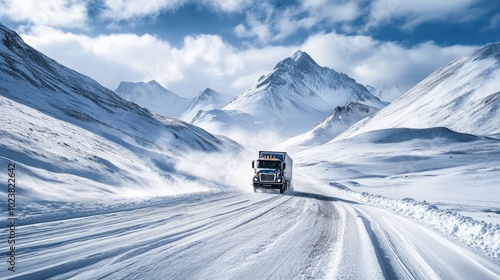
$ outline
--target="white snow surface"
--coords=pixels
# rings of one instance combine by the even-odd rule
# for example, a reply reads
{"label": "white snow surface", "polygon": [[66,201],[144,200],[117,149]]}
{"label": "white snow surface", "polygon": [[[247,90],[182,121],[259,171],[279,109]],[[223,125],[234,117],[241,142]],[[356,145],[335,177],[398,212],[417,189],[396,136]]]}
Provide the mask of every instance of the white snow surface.
{"label": "white snow surface", "polygon": [[339,137],[344,139],[367,131],[398,127],[422,128],[442,126],[460,132],[483,135],[500,133],[500,43],[485,46],[440,68],[407,92],[403,97],[397,100],[370,118],[353,126]]}
{"label": "white snow surface", "polygon": [[[418,129],[392,128],[366,132],[344,140],[336,139],[292,153],[294,168],[293,188],[282,195],[272,192],[252,193],[250,163],[256,153],[242,152],[240,145],[224,137],[216,137],[197,126],[158,115],[127,101],[88,78],[62,66],[26,45],[15,33],[0,25],[0,168],[0,181],[7,182],[7,164],[16,163],[16,272],[7,271],[7,228],[3,229],[2,265],[0,279],[500,279],[500,198],[497,193],[500,182],[500,135],[479,136],[457,132],[443,127]],[[245,140],[253,147],[264,147],[272,142],[273,131],[265,129],[274,122],[262,122],[244,111],[214,110],[198,112],[194,122],[207,125],[215,123],[221,135],[232,131],[237,134],[236,127],[254,129],[257,137]],[[1,188],[0,210],[7,210],[6,188]],[[299,52],[292,60],[301,61]]]}
{"label": "white snow surface", "polygon": [[419,129],[396,128],[369,132],[344,140],[335,140],[292,155],[295,165],[308,174],[343,190],[348,194],[370,205],[377,205],[407,216],[485,252],[494,259],[500,259],[500,198],[497,193],[500,182],[500,138],[482,137],[454,132],[446,128]]}
{"label": "white snow surface", "polygon": [[[423,226],[418,219],[410,219],[397,213],[398,208],[413,212],[421,206],[409,204],[388,209],[366,203],[365,196],[358,199],[298,171],[295,181],[295,190],[279,195],[272,193],[219,192],[161,198],[117,204],[112,203],[91,205],[79,210],[78,216],[62,218],[57,210],[51,209],[36,217],[27,217],[18,229],[20,244],[18,253],[23,256],[15,274],[2,270],[0,276],[12,279],[200,279],[438,279],[497,279],[500,275],[500,267],[496,261],[475,252],[462,243],[449,239],[448,235],[436,232]],[[489,227],[475,227],[476,232],[491,231]]]}

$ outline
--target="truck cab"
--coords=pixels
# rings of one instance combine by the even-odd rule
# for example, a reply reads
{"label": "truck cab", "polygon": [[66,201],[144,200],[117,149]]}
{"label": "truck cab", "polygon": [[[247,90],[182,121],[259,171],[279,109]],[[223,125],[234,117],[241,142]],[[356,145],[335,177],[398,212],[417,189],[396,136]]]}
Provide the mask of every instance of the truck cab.
{"label": "truck cab", "polygon": [[259,189],[278,189],[282,194],[291,186],[292,168],[293,162],[289,156],[284,152],[279,152],[259,151],[259,159],[252,161],[252,167],[254,170],[253,185],[255,193]]}

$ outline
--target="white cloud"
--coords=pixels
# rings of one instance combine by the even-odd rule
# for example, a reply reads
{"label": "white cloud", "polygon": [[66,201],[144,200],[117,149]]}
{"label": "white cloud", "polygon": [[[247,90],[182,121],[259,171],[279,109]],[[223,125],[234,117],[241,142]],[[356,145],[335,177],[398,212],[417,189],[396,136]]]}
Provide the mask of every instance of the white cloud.
{"label": "white cloud", "polygon": [[269,24],[260,21],[253,16],[248,16],[247,23],[248,27],[242,24],[237,25],[234,30],[235,34],[240,37],[245,38],[257,37],[258,41],[265,44],[271,40],[272,34],[271,28]]}
{"label": "white cloud", "polygon": [[140,0],[105,0],[105,8],[102,12],[102,17],[117,20],[123,20],[132,19],[150,16],[154,16],[158,15],[161,11],[166,10],[173,10],[187,3],[190,0],[150,0],[146,1]]}
{"label": "white cloud", "polygon": [[6,17],[13,21],[46,26],[73,28],[86,28],[88,19],[87,16],[87,1],[69,0],[47,0],[43,1],[35,0],[25,0],[21,1],[17,0],[0,0],[0,17]]}
{"label": "white cloud", "polygon": [[377,27],[395,20],[403,20],[402,28],[410,30],[425,22],[438,21],[462,22],[475,19],[481,14],[481,10],[473,9],[474,5],[482,0],[463,0],[447,1],[425,0],[418,1],[408,0],[375,0],[370,7],[370,13],[367,27]]}
{"label": "white cloud", "polygon": [[255,0],[203,0],[203,3],[208,6],[210,6],[214,8],[218,11],[229,13],[241,12],[245,10],[247,8],[255,4]]}
{"label": "white cloud", "polygon": [[357,19],[362,14],[356,2],[317,0],[309,0],[297,5],[292,5],[282,8],[278,8],[268,3],[264,4],[260,4],[247,11],[246,21],[237,25],[234,30],[236,35],[244,38],[255,37],[260,43],[265,44],[272,42],[281,41],[301,30],[311,30],[312,28],[324,25],[329,26],[336,24],[342,24],[349,23]]}
{"label": "white cloud", "polygon": [[178,48],[173,47],[167,42],[151,35],[120,34],[102,35],[94,38],[84,35],[70,33],[47,27],[34,27],[21,36],[29,44],[60,63],[92,78],[112,90],[116,88],[121,81],[148,81],[154,79],[164,86],[178,94],[191,97],[206,87],[210,87],[221,92],[236,95],[251,86],[257,80],[234,81],[251,73],[260,71],[261,75],[273,68],[277,61],[292,54],[295,48],[271,47],[255,50],[239,51],[216,35],[187,36],[182,46]]}
{"label": "white cloud", "polygon": [[469,46],[459,46],[441,47],[432,42],[428,42],[408,48],[391,42],[381,42],[367,36],[346,36],[333,33],[313,35],[303,44],[302,49],[310,54],[319,64],[347,74],[355,79],[360,83],[380,87],[384,85],[397,85],[406,90],[413,86],[438,68],[471,51],[475,47]]}

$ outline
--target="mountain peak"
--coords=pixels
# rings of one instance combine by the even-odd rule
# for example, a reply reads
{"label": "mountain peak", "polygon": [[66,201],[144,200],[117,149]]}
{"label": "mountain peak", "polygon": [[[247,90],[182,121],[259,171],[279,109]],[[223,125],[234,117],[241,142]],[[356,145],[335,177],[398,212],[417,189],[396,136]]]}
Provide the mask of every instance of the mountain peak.
{"label": "mountain peak", "polygon": [[147,85],[159,87],[160,87],[164,88],[157,82],[158,81],[152,80],[148,82],[147,81]]}
{"label": "mountain peak", "polygon": [[274,69],[282,69],[299,68],[302,70],[307,70],[313,67],[316,67],[321,68],[307,53],[300,50],[298,50],[290,57],[288,57],[284,59],[277,64]]}
{"label": "mountain peak", "polygon": [[305,59],[311,61],[315,62],[314,61],[307,53],[300,50],[297,50],[290,58],[296,62],[298,62],[300,60]]}
{"label": "mountain peak", "polygon": [[203,90],[200,94],[201,95],[213,95],[215,93],[219,93],[214,90],[208,87],[207,88]]}

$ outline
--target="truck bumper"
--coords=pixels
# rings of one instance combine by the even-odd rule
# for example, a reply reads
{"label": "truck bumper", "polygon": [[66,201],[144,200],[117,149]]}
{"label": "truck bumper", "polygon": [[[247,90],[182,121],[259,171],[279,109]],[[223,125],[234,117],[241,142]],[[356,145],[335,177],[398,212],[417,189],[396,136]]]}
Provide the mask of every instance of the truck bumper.
{"label": "truck bumper", "polygon": [[253,183],[254,188],[258,188],[275,189],[279,189],[284,185],[281,183]]}

